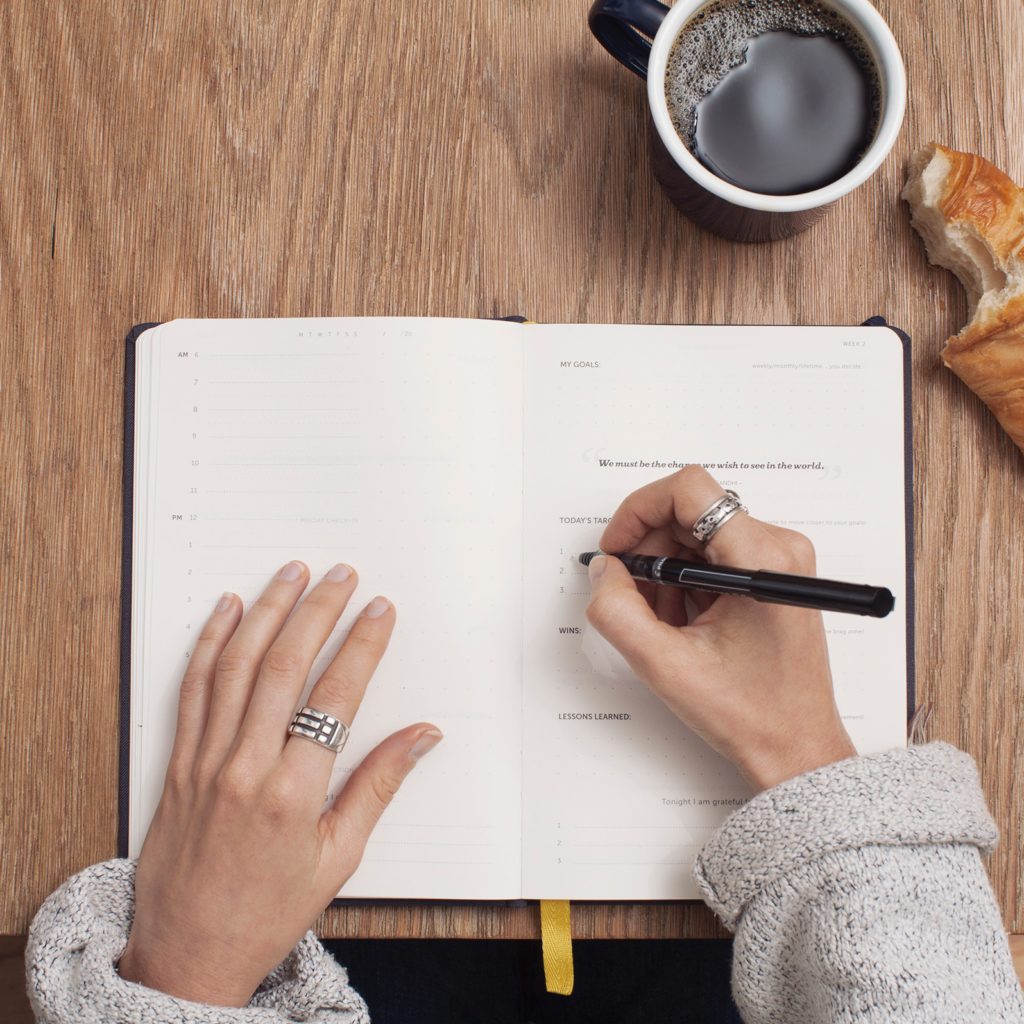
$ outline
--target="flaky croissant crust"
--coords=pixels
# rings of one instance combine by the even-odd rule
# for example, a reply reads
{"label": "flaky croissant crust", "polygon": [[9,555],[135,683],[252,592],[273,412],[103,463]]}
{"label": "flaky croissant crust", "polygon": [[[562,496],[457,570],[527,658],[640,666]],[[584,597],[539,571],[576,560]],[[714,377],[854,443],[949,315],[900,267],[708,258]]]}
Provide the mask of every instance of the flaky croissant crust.
{"label": "flaky croissant crust", "polygon": [[963,282],[972,303],[972,318],[960,333],[948,340],[942,359],[986,403],[1017,445],[1024,450],[1024,192],[1005,174],[984,158],[932,143],[913,156],[904,196],[912,207],[912,222],[925,240],[930,261],[953,270]]}

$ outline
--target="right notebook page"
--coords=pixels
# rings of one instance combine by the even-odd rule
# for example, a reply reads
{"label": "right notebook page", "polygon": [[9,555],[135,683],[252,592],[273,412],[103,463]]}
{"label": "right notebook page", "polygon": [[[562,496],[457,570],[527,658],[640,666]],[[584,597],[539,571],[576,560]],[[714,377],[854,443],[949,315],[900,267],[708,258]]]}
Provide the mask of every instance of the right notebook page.
{"label": "right notebook page", "polygon": [[890,587],[896,598],[895,611],[882,620],[830,613],[824,617],[840,714],[860,753],[905,745],[907,692],[907,620],[903,350],[897,334],[884,328],[541,325],[524,327],[524,595],[523,804],[523,893],[525,897],[615,900],[698,898],[691,871],[696,853],[714,828],[751,793],[739,774],[682,725],[585,622],[590,584],[575,555],[597,547],[605,524],[626,494],[688,463],[703,463],[724,486],[737,490],[754,517],[806,533],[817,546],[819,576]]}

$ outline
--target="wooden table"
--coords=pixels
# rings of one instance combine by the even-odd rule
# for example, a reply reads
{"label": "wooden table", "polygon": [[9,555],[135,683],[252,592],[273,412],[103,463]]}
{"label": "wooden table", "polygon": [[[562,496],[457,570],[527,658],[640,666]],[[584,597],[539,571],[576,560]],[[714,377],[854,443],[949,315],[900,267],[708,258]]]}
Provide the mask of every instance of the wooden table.
{"label": "wooden table", "polygon": [[[388,6],[308,0],[260,3],[15,0],[0,6],[0,321],[2,328],[3,562],[0,713],[2,802],[0,933],[24,933],[39,902],[71,872],[115,854],[123,335],[134,322],[182,317],[405,314],[486,316],[521,313],[541,321],[855,323],[879,312],[914,335],[919,690],[936,708],[930,732],[973,753],[1004,838],[989,867],[1007,928],[1024,932],[1022,595],[1021,458],[980,403],[937,361],[940,344],[966,320],[965,298],[951,275],[928,267],[898,196],[908,153],[929,138],[983,153],[1023,182],[1024,8],[1015,0],[881,0],[908,62],[909,113],[897,148],[874,179],[802,237],[746,248],[700,232],[675,212],[652,181],[644,139],[642,86],[590,38],[581,2],[462,4],[440,13],[433,1],[407,0]],[[536,936],[535,909],[427,908],[349,909],[327,913],[320,926],[329,935]],[[703,905],[577,907],[574,926],[579,936],[720,935]]]}

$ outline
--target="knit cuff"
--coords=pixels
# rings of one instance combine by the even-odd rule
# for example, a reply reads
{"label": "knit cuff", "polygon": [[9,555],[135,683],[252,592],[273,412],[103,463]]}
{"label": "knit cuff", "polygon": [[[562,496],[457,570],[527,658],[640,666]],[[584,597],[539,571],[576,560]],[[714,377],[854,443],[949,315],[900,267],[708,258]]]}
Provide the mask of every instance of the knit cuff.
{"label": "knit cuff", "polygon": [[215,1007],[184,1000],[121,978],[115,967],[126,946],[134,912],[135,860],[118,859],[95,864],[74,875],[46,899],[31,924],[25,958],[28,993],[38,1024],[131,1024],[135,1022],[175,1021],[184,1024],[262,1024],[284,1021],[314,1021],[335,1024],[370,1024],[364,1000],[349,986],[347,975],[309,930],[283,962],[270,973],[244,1008]]}
{"label": "knit cuff", "polygon": [[764,791],[728,817],[703,848],[693,870],[706,902],[733,930],[745,907],[762,889],[797,868],[834,851],[870,846],[971,844],[988,854],[999,838],[996,826],[987,810],[973,758],[948,744],[936,743],[853,758],[810,771]]}

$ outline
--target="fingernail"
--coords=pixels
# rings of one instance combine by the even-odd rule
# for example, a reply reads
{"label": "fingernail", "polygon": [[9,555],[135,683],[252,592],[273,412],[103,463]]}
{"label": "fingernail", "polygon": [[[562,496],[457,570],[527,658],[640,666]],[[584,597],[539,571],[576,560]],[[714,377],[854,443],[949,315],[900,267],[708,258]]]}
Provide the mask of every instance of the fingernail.
{"label": "fingernail", "polygon": [[303,564],[297,561],[292,561],[285,565],[278,573],[278,579],[286,581],[295,581],[301,577],[303,570]]}
{"label": "fingernail", "polygon": [[349,578],[352,574],[352,570],[348,565],[342,564],[337,564],[326,575],[326,579],[333,582],[343,582]]}
{"label": "fingernail", "polygon": [[215,613],[222,613],[227,611],[231,607],[233,596],[234,595],[226,591],[222,596],[215,608]]}
{"label": "fingernail", "polygon": [[600,555],[591,560],[588,569],[589,580],[593,584],[597,582],[605,570],[607,561],[606,556]]}
{"label": "fingernail", "polygon": [[419,737],[409,751],[408,756],[413,762],[417,761],[437,745],[444,736],[437,730],[428,730]]}
{"label": "fingernail", "polygon": [[367,617],[374,618],[380,617],[387,611],[390,606],[390,602],[382,596],[378,596],[373,599],[366,608],[364,613]]}

